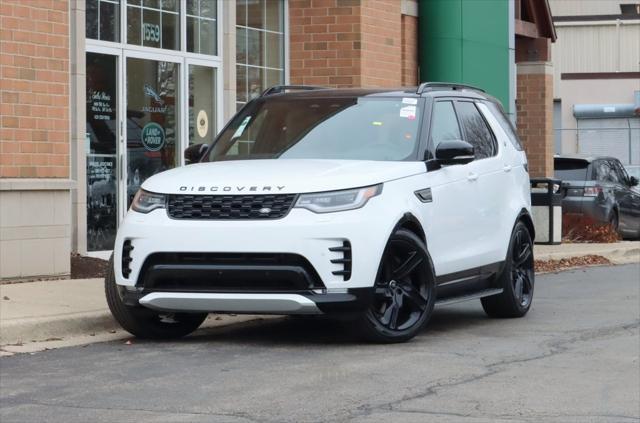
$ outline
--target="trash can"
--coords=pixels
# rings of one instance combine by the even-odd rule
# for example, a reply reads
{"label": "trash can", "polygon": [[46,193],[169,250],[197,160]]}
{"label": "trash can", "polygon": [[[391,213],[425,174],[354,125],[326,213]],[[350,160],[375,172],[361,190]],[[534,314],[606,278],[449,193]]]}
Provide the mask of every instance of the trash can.
{"label": "trash can", "polygon": [[540,244],[560,244],[562,233],[562,203],[561,180],[546,178],[530,178],[531,188],[531,196],[533,220],[536,234],[535,243]]}

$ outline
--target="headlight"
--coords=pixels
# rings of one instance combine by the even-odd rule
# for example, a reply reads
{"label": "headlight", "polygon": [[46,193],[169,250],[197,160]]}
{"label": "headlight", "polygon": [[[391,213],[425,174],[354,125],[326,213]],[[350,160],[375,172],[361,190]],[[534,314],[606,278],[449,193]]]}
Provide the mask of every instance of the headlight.
{"label": "headlight", "polygon": [[306,194],[301,195],[296,203],[295,207],[300,208],[304,208],[316,213],[325,213],[350,210],[360,208],[364,206],[370,198],[374,197],[382,192],[382,184],[374,186],[345,190],[320,193]]}
{"label": "headlight", "polygon": [[165,203],[166,199],[165,195],[148,192],[141,189],[139,189],[136,194],[131,205],[131,208],[136,211],[142,213],[148,213],[156,209],[165,207]]}

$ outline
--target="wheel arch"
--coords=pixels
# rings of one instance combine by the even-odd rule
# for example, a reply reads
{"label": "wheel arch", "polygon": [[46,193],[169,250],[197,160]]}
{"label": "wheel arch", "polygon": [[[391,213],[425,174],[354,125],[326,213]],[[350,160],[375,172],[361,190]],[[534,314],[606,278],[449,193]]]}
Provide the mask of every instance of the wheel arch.
{"label": "wheel arch", "polygon": [[528,230],[529,230],[531,235],[532,241],[535,241],[535,228],[532,217],[531,216],[529,212],[524,207],[520,212],[516,220],[516,222],[521,221],[526,225]]}
{"label": "wheel arch", "polygon": [[427,245],[426,235],[422,226],[419,220],[410,212],[406,212],[400,219],[393,228],[392,233],[399,229],[405,229],[410,231],[414,233]]}

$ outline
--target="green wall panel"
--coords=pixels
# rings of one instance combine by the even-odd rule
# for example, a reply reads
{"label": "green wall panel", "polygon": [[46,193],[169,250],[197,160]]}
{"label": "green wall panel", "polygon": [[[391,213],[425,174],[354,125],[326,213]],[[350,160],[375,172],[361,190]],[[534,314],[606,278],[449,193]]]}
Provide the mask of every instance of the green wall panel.
{"label": "green wall panel", "polygon": [[478,86],[501,101],[505,109],[509,110],[509,67],[511,66],[509,56],[509,0],[419,0],[420,74],[422,81],[440,81],[465,83]]}

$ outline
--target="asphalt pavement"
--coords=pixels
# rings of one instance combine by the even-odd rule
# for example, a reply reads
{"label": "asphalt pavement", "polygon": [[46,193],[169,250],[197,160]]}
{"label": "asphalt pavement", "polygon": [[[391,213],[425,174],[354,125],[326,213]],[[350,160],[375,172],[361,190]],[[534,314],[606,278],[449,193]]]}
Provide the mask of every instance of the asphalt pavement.
{"label": "asphalt pavement", "polygon": [[0,422],[22,422],[428,422],[639,422],[640,414],[640,264],[582,269],[538,276],[532,311],[524,318],[503,320],[486,317],[477,301],[437,309],[427,329],[410,343],[395,345],[361,344],[340,323],[310,319],[271,320],[207,329],[178,342],[115,341],[0,358]]}

